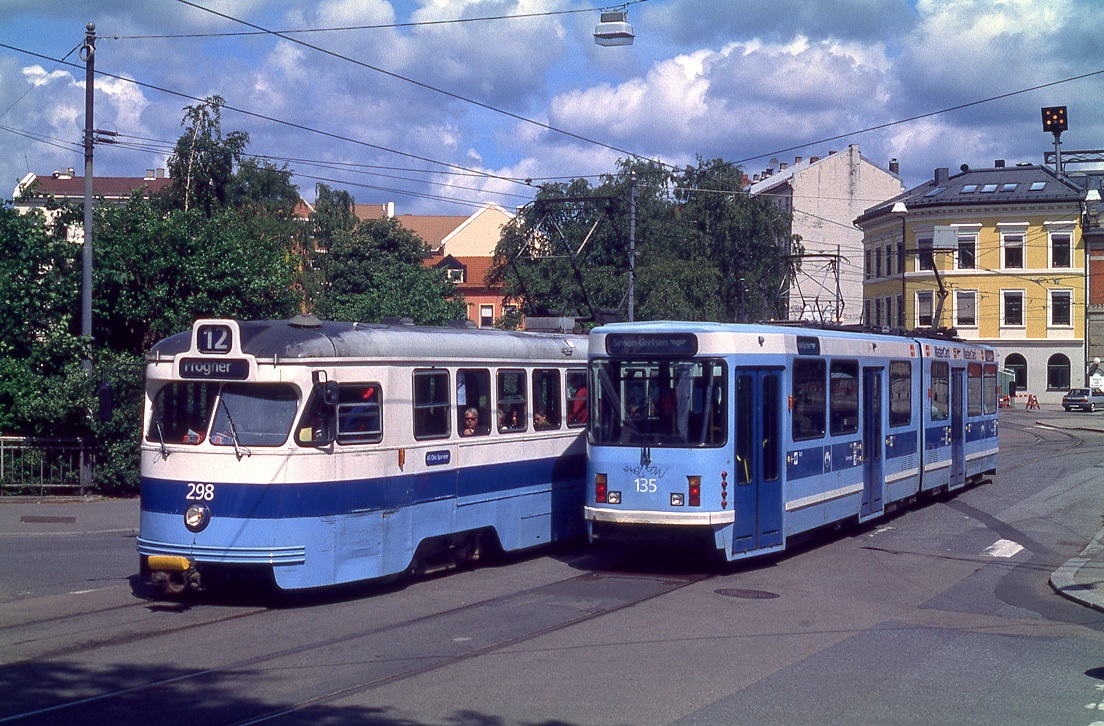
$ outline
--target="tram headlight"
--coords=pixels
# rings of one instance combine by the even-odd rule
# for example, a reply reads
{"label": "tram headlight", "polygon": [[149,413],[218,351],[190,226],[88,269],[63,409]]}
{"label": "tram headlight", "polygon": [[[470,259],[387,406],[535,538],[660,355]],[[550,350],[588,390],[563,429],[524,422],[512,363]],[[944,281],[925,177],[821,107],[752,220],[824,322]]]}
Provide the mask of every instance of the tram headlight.
{"label": "tram headlight", "polygon": [[210,511],[206,505],[199,503],[192,503],[186,510],[184,514],[184,523],[187,529],[194,533],[198,533],[205,529],[210,520]]}
{"label": "tram headlight", "polygon": [[608,491],[607,504],[616,505],[621,504],[622,498],[620,491]]}

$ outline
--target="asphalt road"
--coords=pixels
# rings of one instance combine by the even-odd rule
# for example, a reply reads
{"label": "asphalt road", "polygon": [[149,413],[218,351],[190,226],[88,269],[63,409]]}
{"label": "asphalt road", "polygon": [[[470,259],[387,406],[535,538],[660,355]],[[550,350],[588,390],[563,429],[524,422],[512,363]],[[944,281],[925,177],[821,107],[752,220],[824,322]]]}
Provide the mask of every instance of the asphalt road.
{"label": "asphalt road", "polygon": [[1039,428],[1039,418],[1083,423],[1104,415],[1001,411],[1001,472],[994,482],[871,524],[818,538],[785,556],[734,567],[708,567],[677,553],[639,549],[597,550],[578,544],[442,576],[280,599],[257,594],[173,603],[153,599],[135,576],[137,501],[50,503],[0,500],[0,723],[142,723],[587,724],[1104,724],[1104,615],[1059,597],[1046,583],[1051,573],[1094,538],[1104,514],[1104,433]]}

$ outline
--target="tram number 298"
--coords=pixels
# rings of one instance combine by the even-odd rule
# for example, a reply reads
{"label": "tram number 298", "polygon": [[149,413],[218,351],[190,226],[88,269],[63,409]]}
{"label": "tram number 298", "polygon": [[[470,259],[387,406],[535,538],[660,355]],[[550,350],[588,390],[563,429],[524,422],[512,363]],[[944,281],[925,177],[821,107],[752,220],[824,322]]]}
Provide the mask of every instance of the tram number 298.
{"label": "tram number 298", "polygon": [[188,483],[188,491],[185,498],[190,501],[210,501],[214,499],[215,493],[215,489],[214,484]]}

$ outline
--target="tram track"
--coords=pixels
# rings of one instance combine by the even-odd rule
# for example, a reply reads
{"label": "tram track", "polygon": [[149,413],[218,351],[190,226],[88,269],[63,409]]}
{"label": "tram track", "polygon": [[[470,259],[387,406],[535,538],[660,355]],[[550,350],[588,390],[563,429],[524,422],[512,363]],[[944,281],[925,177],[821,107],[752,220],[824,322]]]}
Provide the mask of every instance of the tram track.
{"label": "tram track", "polygon": [[[321,692],[300,694],[298,698],[270,709],[256,708],[255,712],[227,718],[229,723],[248,724],[268,722],[320,705],[492,654],[544,636],[609,615],[715,577],[711,574],[676,575],[610,571],[586,573],[389,624],[369,627],[276,650],[127,687],[0,716],[0,724],[20,722],[48,722],[80,712],[81,720],[95,722],[98,709],[108,713],[122,701],[157,702],[158,690],[181,687],[268,666],[268,672],[294,671],[300,663],[309,662],[315,667],[327,658],[340,658],[352,649],[358,654],[394,651],[397,644],[412,641],[410,633],[416,632],[433,645],[427,654],[402,652],[402,657],[376,656],[378,660],[363,660],[364,670]],[[247,617],[281,611],[265,609],[175,628],[171,635]],[[481,631],[470,643],[459,644],[433,637],[453,632],[460,624]],[[513,632],[502,624],[504,611],[512,611],[512,624],[533,622]],[[84,644],[61,655],[70,655],[107,644]],[[132,639],[131,643],[171,634],[164,630]]]}

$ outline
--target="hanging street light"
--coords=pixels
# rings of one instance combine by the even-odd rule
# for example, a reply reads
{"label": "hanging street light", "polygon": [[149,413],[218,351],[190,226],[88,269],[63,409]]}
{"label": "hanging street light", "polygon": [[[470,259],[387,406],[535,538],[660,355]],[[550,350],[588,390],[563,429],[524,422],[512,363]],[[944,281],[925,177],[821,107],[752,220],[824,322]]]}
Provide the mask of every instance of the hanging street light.
{"label": "hanging street light", "polygon": [[627,21],[627,11],[623,10],[601,12],[600,20],[593,33],[595,43],[601,46],[623,46],[632,45],[635,37],[632,26]]}

